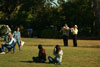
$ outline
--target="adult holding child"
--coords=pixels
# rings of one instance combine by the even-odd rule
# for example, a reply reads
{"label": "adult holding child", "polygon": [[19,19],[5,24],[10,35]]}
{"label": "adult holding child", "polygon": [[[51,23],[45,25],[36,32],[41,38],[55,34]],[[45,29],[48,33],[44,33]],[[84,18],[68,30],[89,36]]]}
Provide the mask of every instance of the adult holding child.
{"label": "adult holding child", "polygon": [[73,43],[74,47],[77,47],[77,38],[78,30],[78,26],[76,24],[73,29],[72,27],[71,30],[72,34],[73,32]]}
{"label": "adult holding child", "polygon": [[60,31],[61,33],[62,31],[63,38],[64,46],[68,46],[68,42],[69,34],[69,28],[67,24],[65,24],[65,27],[64,25]]}

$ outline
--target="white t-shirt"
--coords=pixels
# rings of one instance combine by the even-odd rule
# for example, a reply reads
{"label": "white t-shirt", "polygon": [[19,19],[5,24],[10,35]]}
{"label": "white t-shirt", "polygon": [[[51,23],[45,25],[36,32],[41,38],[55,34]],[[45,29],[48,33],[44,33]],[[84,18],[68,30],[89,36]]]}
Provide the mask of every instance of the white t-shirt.
{"label": "white t-shirt", "polygon": [[62,62],[63,51],[61,49],[57,55],[54,49],[54,55],[57,56],[55,57],[59,59],[59,62]]}
{"label": "white t-shirt", "polygon": [[76,34],[77,36],[78,32],[78,29],[73,29],[72,33],[73,33],[74,36]]}

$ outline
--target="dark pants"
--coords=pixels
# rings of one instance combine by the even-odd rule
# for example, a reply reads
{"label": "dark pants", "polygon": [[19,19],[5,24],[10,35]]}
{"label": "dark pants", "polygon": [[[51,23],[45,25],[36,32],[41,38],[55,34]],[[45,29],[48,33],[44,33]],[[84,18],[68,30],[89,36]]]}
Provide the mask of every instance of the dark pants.
{"label": "dark pants", "polygon": [[64,46],[68,46],[68,36],[63,36],[63,38]]}
{"label": "dark pants", "polygon": [[1,51],[2,52],[6,51],[5,50],[5,47],[9,49],[8,50],[10,53],[12,47],[14,50],[12,51],[15,51],[15,45],[16,45],[13,41],[12,45],[4,44],[2,44]]}
{"label": "dark pants", "polygon": [[7,48],[11,47],[11,46],[7,44],[2,44],[1,51],[2,52],[4,52],[5,48],[4,50],[5,46]]}
{"label": "dark pants", "polygon": [[73,43],[74,47],[77,47],[77,35],[73,35]]}
{"label": "dark pants", "polygon": [[38,57],[32,57],[33,61],[36,62],[43,63],[47,60],[43,59],[42,59]]}

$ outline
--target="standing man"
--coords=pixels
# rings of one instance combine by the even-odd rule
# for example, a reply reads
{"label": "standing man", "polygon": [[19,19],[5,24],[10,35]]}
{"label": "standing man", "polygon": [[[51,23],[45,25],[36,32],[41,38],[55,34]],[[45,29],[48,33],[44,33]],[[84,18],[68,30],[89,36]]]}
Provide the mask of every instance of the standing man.
{"label": "standing man", "polygon": [[63,26],[61,30],[63,37],[64,46],[68,46],[68,42],[69,32],[69,28],[67,24],[64,25],[66,26]]}
{"label": "standing man", "polygon": [[18,44],[19,50],[21,50],[21,36],[20,29],[19,26],[15,32],[14,30],[13,36],[16,40],[16,41]]}
{"label": "standing man", "polygon": [[73,43],[74,47],[77,47],[77,38],[78,30],[78,26],[76,25],[75,24],[74,28],[71,29],[71,31],[73,34]]}

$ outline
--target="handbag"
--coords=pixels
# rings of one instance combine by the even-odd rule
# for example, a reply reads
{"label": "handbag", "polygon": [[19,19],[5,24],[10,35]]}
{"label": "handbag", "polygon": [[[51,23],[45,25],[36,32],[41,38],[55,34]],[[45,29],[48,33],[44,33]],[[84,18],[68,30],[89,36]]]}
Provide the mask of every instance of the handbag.
{"label": "handbag", "polygon": [[25,42],[23,41],[21,41],[21,48],[23,46]]}

